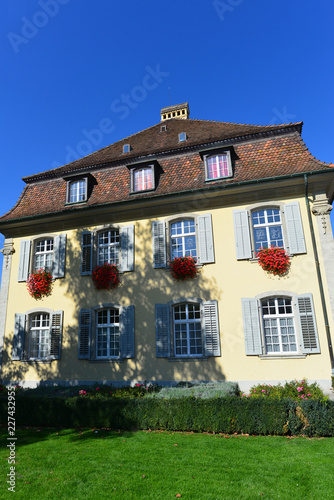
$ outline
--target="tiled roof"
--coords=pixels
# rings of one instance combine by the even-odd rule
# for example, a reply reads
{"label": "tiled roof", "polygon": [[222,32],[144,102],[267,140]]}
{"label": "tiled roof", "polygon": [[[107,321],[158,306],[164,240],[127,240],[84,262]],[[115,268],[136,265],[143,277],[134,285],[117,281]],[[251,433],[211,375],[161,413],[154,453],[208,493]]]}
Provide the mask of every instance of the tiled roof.
{"label": "tiled roof", "polygon": [[[75,209],[143,198],[205,188],[208,184],[205,180],[204,162],[198,150],[216,146],[215,143],[233,144],[234,172],[232,179],[210,181],[210,186],[222,184],[233,184],[251,180],[283,176],[290,174],[324,170],[334,166],[316,160],[307,149],[300,136],[302,123],[285,125],[259,126],[197,120],[185,120],[171,119],[162,123],[167,126],[167,131],[161,131],[161,123],[140,132],[63,167],[25,178],[27,184],[19,200],[13,209],[0,218],[0,230],[2,222],[28,217],[73,210],[73,205],[65,205],[66,191],[66,181],[63,177],[77,172],[90,170],[96,181],[87,202],[76,206]],[[160,172],[156,188],[153,192],[130,195],[130,177],[129,164],[139,159],[146,160],[148,156],[157,158]],[[178,143],[178,133],[183,131],[187,133],[187,142]],[[122,154],[122,146],[128,142],[131,146],[131,153]]]}

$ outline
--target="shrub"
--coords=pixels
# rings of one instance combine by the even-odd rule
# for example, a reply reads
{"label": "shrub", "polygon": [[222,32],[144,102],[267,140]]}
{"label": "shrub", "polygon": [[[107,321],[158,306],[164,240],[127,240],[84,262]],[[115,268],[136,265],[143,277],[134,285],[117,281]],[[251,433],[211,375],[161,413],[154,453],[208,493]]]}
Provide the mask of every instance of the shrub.
{"label": "shrub", "polygon": [[165,399],[180,398],[193,396],[193,397],[205,399],[230,396],[240,396],[240,390],[238,384],[233,382],[214,382],[193,384],[186,382],[180,382],[177,387],[163,388],[158,393],[154,393],[150,396],[156,398]]}
{"label": "shrub", "polygon": [[[297,401],[302,400],[315,399],[325,401],[328,399],[320,388],[317,383],[309,384],[306,379],[299,382],[297,380],[286,382],[284,386],[279,385],[261,384],[252,387],[248,396],[248,398],[265,398],[278,399],[289,398]],[[242,397],[247,397],[246,394],[242,394]]]}

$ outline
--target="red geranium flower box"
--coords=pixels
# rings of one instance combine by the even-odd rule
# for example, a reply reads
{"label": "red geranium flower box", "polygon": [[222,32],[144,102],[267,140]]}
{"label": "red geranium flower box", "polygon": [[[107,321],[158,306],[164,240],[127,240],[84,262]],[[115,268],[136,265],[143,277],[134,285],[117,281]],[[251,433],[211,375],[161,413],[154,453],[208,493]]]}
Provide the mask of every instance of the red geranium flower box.
{"label": "red geranium flower box", "polygon": [[92,272],[92,278],[94,285],[97,290],[106,289],[113,289],[117,287],[120,283],[119,272],[118,267],[115,265],[107,263],[95,267]]}
{"label": "red geranium flower box", "polygon": [[30,296],[37,300],[42,298],[51,294],[52,288],[52,275],[50,272],[43,269],[40,269],[29,275],[27,282],[27,288]]}
{"label": "red geranium flower box", "polygon": [[261,248],[257,254],[259,264],[263,269],[269,273],[280,276],[284,275],[288,271],[290,264],[290,258],[287,252],[283,248],[277,247],[273,247],[269,248]]}
{"label": "red geranium flower box", "polygon": [[175,280],[183,281],[188,279],[195,278],[199,272],[196,266],[196,261],[194,257],[190,256],[183,257],[177,257],[170,261],[170,269],[172,276]]}

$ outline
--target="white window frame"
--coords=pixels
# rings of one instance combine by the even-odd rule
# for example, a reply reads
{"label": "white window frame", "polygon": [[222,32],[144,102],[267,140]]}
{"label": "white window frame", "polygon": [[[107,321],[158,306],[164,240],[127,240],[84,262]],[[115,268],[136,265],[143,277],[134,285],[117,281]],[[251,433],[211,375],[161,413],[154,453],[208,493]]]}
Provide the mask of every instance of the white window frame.
{"label": "white window frame", "polygon": [[[205,168],[205,173],[206,181],[216,181],[218,180],[231,178],[233,175],[232,165],[231,158],[231,154],[229,150],[227,151],[218,152],[214,154],[206,154],[203,156]],[[209,170],[208,161],[212,158],[216,158],[216,162],[220,156],[225,156],[227,161],[228,175],[221,175],[217,177],[209,177]]]}
{"label": "white window frame", "polygon": [[[84,203],[87,201],[88,195],[88,177],[81,177],[79,178],[74,178],[67,180],[66,199],[66,203],[71,205],[80,203]],[[84,191],[81,195],[81,200],[80,197],[80,192],[81,191],[77,190],[76,197],[72,202],[71,199],[71,187],[77,184],[81,183],[82,181],[84,184]]]}
{"label": "white window frame", "polygon": [[[284,219],[281,207],[277,206],[269,206],[267,205],[263,207],[258,207],[250,211],[251,234],[252,244],[254,255],[260,250],[256,248],[256,244],[254,232],[257,228],[263,229],[266,234],[266,244],[259,248],[266,248],[274,246],[278,246],[286,249],[286,243],[285,245],[286,238],[285,234]],[[274,227],[281,227],[281,238],[280,238],[283,242],[283,244],[278,245],[270,243],[270,228]],[[264,213],[265,222],[263,223],[254,224],[253,218],[253,214],[261,211],[265,212]],[[270,210],[278,210],[280,218],[279,222],[276,221],[272,222],[268,221],[269,217],[268,212]]]}
{"label": "white window frame", "polygon": [[[168,246],[169,250],[170,260],[172,260],[176,257],[193,256],[197,262],[198,258],[198,243],[196,221],[196,217],[190,216],[188,217],[178,218],[169,221],[168,228],[168,236],[169,244]],[[195,247],[196,245],[195,251],[196,255],[187,253],[186,244],[186,238],[193,236],[195,240]],[[172,240],[178,238],[182,240],[182,255],[177,255],[179,256],[174,255],[173,249]],[[185,232],[184,222],[188,221],[193,221],[194,230],[190,233]],[[172,235],[172,226],[181,222],[181,233],[179,234]]]}
{"label": "white window frame", "polygon": [[[96,359],[119,359],[121,350],[120,343],[121,342],[120,335],[121,335],[120,328],[120,311],[118,307],[111,307],[109,308],[105,308],[95,311],[95,330],[96,354]],[[103,356],[98,354],[99,350],[99,334],[101,329],[107,328],[107,355]],[[118,331],[116,335],[114,332],[115,337],[118,336],[118,344],[119,346],[117,355],[115,354],[110,354],[110,349],[111,335],[113,335],[110,329],[116,329],[116,327]],[[99,323],[99,315],[104,313],[106,311],[108,320],[106,324],[102,323]],[[110,321],[111,311],[115,311],[118,317],[118,323],[113,323]]]}
{"label": "white window frame", "polygon": [[[135,194],[140,193],[152,191],[155,189],[155,168],[153,164],[151,165],[144,165],[131,169],[130,173],[131,179],[131,193]],[[150,171],[151,175],[151,182],[152,186],[150,188],[140,189],[135,190],[135,179],[136,173],[141,172],[143,177],[145,178],[145,171]]]}
{"label": "white window frame", "polygon": [[[51,235],[50,237],[46,236],[47,237],[40,237],[33,241],[33,251],[32,268],[32,272],[42,269],[46,270],[46,269],[52,273],[53,269],[54,251],[54,239]],[[37,246],[42,242],[44,243],[44,247],[47,246],[49,240],[52,242],[52,249],[48,250],[38,251]],[[39,266],[36,265],[36,256],[43,256],[43,265]],[[46,268],[46,263],[47,259],[51,254],[51,265]]]}
{"label": "white window frame", "polygon": [[[293,305],[293,301],[292,297],[275,296],[273,297],[267,297],[260,300],[262,321],[262,330],[265,354],[271,356],[278,355],[289,356],[299,354],[301,353],[300,348],[300,343],[298,340],[298,335],[295,318],[296,311]],[[285,327],[281,325],[281,320],[292,320],[292,323],[293,333],[295,340],[296,350],[289,350],[285,351],[283,348],[283,343],[282,336],[283,338],[282,328]],[[272,321],[276,322],[277,333],[279,349],[278,351],[272,351],[268,350],[268,346],[266,340],[266,328],[265,321]],[[289,308],[291,308],[291,313],[285,312],[284,314],[279,312],[279,300],[286,301],[290,301]],[[264,310],[265,306],[264,301],[274,301],[275,314],[265,314]],[[271,337],[275,336],[272,333]],[[289,346],[290,342],[288,342]]]}
{"label": "white window frame", "polygon": [[[201,306],[199,303],[189,302],[185,302],[180,304],[176,304],[172,306],[173,335],[174,351],[175,357],[183,358],[184,357],[203,357],[204,344],[203,340],[202,315]],[[196,343],[196,325],[200,325],[200,340],[201,338],[200,348],[201,352],[197,353],[191,353],[192,348],[191,343],[193,339]],[[184,319],[176,319],[177,309],[181,308],[184,307],[186,318]],[[186,327],[186,338],[182,339],[182,330],[178,331],[177,325]],[[198,309],[193,311],[195,314],[199,312],[199,318],[190,318],[191,311],[190,310],[192,307]],[[183,340],[186,340],[186,353],[178,352],[178,350],[183,351],[184,345]],[[182,314],[182,312],[178,310],[178,314]],[[190,335],[194,333],[194,338]],[[191,327],[193,327],[193,332],[191,331]]]}
{"label": "white window frame", "polygon": [[[33,313],[28,316],[28,360],[46,360],[49,358],[50,354],[50,314],[45,312],[40,312],[36,313]],[[38,348],[38,355],[33,357],[31,354],[33,341],[32,340],[33,332],[39,331]],[[48,323],[46,327],[41,326],[37,327],[33,327],[32,324],[33,318],[39,315],[39,321],[43,321],[43,316],[47,316]],[[47,353],[44,357],[40,355],[43,333],[47,335]]]}
{"label": "white window frame", "polygon": [[178,134],[178,139],[180,143],[183,142],[187,141],[188,137],[187,138],[187,134],[186,132],[182,132]]}
{"label": "white window frame", "polygon": [[[98,231],[96,234],[96,261],[97,265],[103,265],[106,261],[110,264],[116,265],[119,267],[120,263],[120,259],[121,237],[120,232],[118,227],[110,227]],[[103,260],[103,263],[100,259],[100,250],[101,246],[107,248],[108,258],[107,260]],[[104,233],[108,233],[108,244],[103,243],[102,245],[100,242],[100,236]],[[116,249],[116,253],[118,254],[118,258],[114,259],[111,258],[111,254],[113,253],[113,249]],[[118,241],[112,241],[111,234],[113,232],[117,234]]]}

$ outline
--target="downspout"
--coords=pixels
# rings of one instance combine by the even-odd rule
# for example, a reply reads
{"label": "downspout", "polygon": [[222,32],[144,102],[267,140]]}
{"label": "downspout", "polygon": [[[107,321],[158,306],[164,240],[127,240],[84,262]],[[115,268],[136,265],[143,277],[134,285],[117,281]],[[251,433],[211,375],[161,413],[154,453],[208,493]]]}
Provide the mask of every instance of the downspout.
{"label": "downspout", "polygon": [[312,243],[313,250],[315,261],[317,275],[319,287],[324,318],[327,340],[332,372],[332,377],[334,377],[334,359],[329,322],[326,304],[323,285],[321,273],[317,248],[316,243],[311,214],[310,205],[308,197],[308,179],[307,174],[304,174],[305,188],[305,199],[307,210]]}

